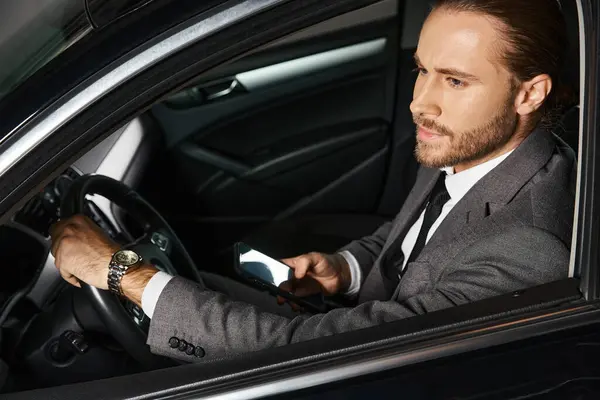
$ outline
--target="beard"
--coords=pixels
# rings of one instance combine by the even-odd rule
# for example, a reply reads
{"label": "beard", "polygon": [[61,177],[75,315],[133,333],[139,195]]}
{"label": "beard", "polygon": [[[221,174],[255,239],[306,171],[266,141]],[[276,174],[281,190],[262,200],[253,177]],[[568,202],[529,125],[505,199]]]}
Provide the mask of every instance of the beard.
{"label": "beard", "polygon": [[417,140],[415,155],[418,162],[423,165],[430,168],[441,168],[454,166],[462,163],[475,161],[482,158],[506,145],[516,132],[518,117],[511,108],[512,100],[506,104],[489,122],[468,131],[457,133],[444,126],[440,125],[433,121],[414,115],[413,119],[416,124],[445,136],[437,143],[433,143]]}

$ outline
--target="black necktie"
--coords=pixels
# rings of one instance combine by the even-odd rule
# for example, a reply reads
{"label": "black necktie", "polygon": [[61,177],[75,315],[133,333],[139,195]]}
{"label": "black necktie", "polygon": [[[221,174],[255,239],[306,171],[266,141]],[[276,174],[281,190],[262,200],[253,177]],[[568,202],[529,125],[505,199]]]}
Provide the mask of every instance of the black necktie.
{"label": "black necktie", "polygon": [[[441,213],[443,206],[450,198],[445,185],[446,174],[442,173],[438,179],[428,198],[428,202],[424,214],[423,223],[420,230],[414,247],[408,259],[407,264],[415,260],[425,245],[426,240],[429,230]],[[390,247],[383,263],[383,270],[385,275],[393,286],[398,284],[399,278],[404,272],[402,268],[404,259],[401,247],[405,237],[398,237]]]}
{"label": "black necktie", "polygon": [[445,183],[446,174],[442,173],[438,179],[435,186],[432,191],[429,198],[429,202],[426,208],[424,215],[423,223],[418,235],[417,240],[408,260],[407,264],[414,261],[418,257],[425,245],[428,234],[432,226],[440,215],[443,207],[450,199],[450,195],[447,191]]}

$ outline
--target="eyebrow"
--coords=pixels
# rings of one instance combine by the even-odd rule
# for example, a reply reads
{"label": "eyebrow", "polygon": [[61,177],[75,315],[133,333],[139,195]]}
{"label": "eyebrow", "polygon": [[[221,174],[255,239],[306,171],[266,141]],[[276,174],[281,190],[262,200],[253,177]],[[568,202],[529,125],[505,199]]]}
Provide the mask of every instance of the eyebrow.
{"label": "eyebrow", "polygon": [[[455,77],[479,82],[481,80],[477,76],[454,68],[435,68],[435,71],[441,74],[454,76]],[[419,57],[414,53],[414,61],[418,66],[422,66]]]}

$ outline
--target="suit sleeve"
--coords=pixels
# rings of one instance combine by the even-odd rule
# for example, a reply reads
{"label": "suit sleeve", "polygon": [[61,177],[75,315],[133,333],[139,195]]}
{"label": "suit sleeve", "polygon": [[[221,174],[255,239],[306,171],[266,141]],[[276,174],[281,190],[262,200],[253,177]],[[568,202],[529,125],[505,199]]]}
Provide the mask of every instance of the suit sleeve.
{"label": "suit sleeve", "polygon": [[[567,277],[569,251],[563,242],[545,231],[520,227],[520,231],[511,231],[482,240],[462,253],[436,283],[432,282],[430,288],[401,302],[391,301],[376,301],[363,303],[356,307],[336,309],[324,314],[309,316],[301,316],[291,319],[267,313],[249,304],[231,301],[221,294],[204,289],[199,285],[182,278],[175,278],[168,283],[158,301],[151,321],[148,342],[153,352],[170,357],[191,361],[202,361],[169,346],[169,338],[177,337],[203,349],[206,359],[216,358],[278,346],[369,327],[475,301]],[[414,264],[415,268],[427,268],[427,264]]]}
{"label": "suit sleeve", "polygon": [[377,231],[371,235],[352,242],[339,250],[338,253],[349,252],[357,261],[361,270],[362,277],[365,278],[369,273],[373,265],[382,251],[383,247],[386,242],[392,228],[393,222],[389,221],[376,230]]}

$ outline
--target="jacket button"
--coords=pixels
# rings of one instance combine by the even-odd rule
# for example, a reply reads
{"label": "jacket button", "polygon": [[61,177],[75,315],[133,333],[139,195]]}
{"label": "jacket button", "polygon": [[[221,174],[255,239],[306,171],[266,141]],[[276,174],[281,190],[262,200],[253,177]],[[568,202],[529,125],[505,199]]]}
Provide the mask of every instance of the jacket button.
{"label": "jacket button", "polygon": [[195,354],[195,346],[191,344],[188,344],[185,351],[186,354],[191,356]]}
{"label": "jacket button", "polygon": [[205,356],[205,352],[203,348],[199,346],[198,346],[195,348],[194,355],[199,358],[203,358]]}
{"label": "jacket button", "polygon": [[188,345],[188,343],[184,340],[180,340],[179,347],[178,345],[178,350],[183,352],[184,351],[185,351]]}
{"label": "jacket button", "polygon": [[176,337],[171,337],[169,340],[169,346],[174,349],[179,347],[180,343],[180,340]]}

